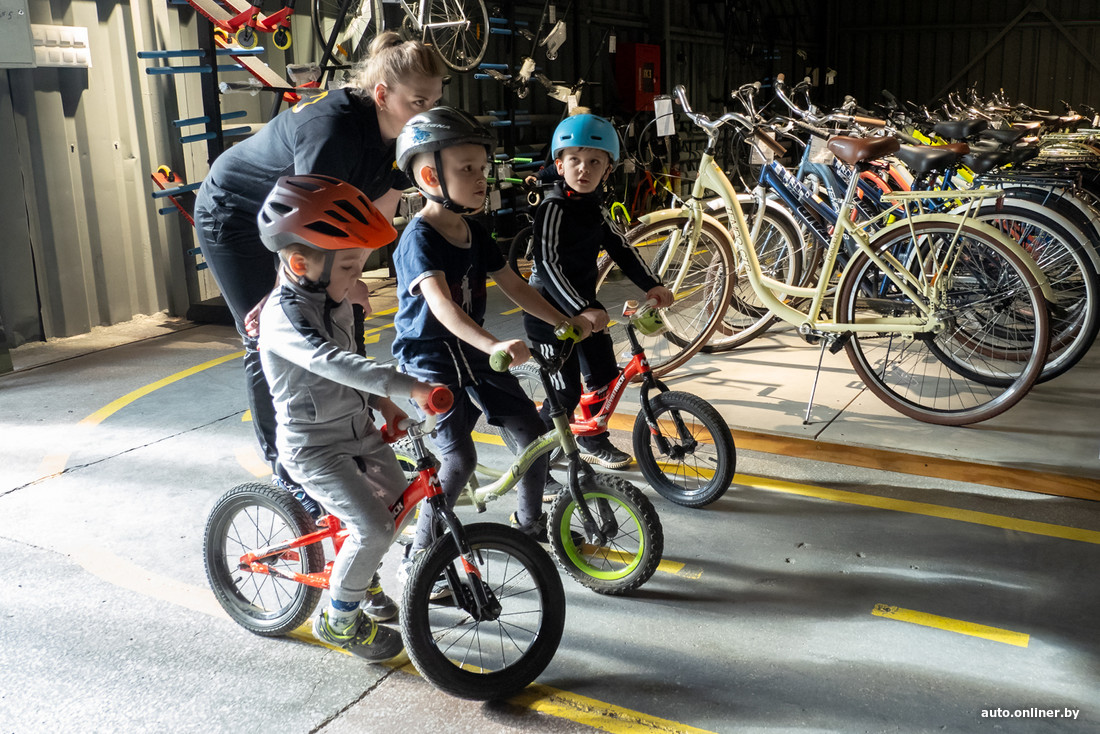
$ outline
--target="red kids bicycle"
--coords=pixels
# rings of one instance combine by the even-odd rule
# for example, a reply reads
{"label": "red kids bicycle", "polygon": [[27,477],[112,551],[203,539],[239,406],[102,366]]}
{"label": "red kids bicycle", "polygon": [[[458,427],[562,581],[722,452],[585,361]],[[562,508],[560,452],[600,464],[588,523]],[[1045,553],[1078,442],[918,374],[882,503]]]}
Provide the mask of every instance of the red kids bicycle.
{"label": "red kids bicycle", "polygon": [[[588,436],[604,433],[627,385],[640,377],[640,409],[633,426],[632,441],[635,456],[644,479],[663,497],[683,506],[702,507],[719,499],[732,484],[736,466],[735,444],[729,427],[715,408],[700,397],[689,393],[671,390],[653,373],[636,332],[652,337],[665,328],[652,300],[640,306],[629,300],[624,306],[623,315],[632,357],[614,381],[603,390],[582,394],[579,406],[581,415],[571,421],[573,435]],[[530,396],[539,404],[545,396],[537,366],[528,363],[511,368]],[[504,440],[515,453],[514,440],[504,431]],[[594,415],[591,406],[602,403]]]}
{"label": "red kids bicycle", "polygon": [[[482,523],[463,526],[445,501],[437,476],[437,461],[424,446],[424,437],[434,429],[435,415],[450,409],[452,394],[443,386],[432,393],[432,411],[422,422],[403,421],[392,441],[407,433],[418,474],[391,509],[397,531],[414,516],[413,510],[422,499],[432,504],[439,522],[431,545],[415,562],[404,590],[400,629],[410,658],[423,677],[450,695],[475,700],[508,698],[529,684],[546,668],[556,651],[564,629],[565,599],[561,581],[551,558],[536,542],[519,531],[500,524]],[[221,606],[239,625],[260,636],[283,636],[309,620],[328,582],[333,561],[326,562],[323,542],[330,541],[335,554],[348,535],[337,518],[328,514],[315,522],[292,495],[273,485],[247,482],[230,490],[219,499],[208,517],[204,541],[204,556],[208,580]],[[452,596],[439,602],[430,600],[434,586],[441,581],[449,587]]]}

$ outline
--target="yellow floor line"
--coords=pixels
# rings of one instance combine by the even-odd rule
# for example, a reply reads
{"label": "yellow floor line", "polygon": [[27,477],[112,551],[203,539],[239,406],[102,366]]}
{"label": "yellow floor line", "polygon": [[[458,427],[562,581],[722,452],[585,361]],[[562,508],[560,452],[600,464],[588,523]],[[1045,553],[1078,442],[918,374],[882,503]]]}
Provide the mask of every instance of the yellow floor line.
{"label": "yellow floor line", "polygon": [[235,454],[238,464],[254,476],[258,478],[270,477],[272,473],[272,467],[261,459],[250,445],[249,447],[239,447],[235,450]]}
{"label": "yellow floor line", "polygon": [[839,502],[965,522],[1039,535],[1096,544],[1100,544],[1100,532],[985,513],[913,501],[901,500],[756,477],[736,474],[734,483],[763,489]]}
{"label": "yellow floor line", "polygon": [[1026,648],[1029,643],[1029,635],[1004,629],[896,607],[878,603],[872,610],[871,615],[938,629]]}
{"label": "yellow floor line", "polygon": [[[70,547],[67,555],[89,573],[111,584],[151,598],[158,599],[206,615],[228,621],[227,616],[208,588],[193,586],[143,568],[96,545]],[[618,734],[677,732],[708,734],[706,731],[539,684],[533,684],[511,699],[512,703],[553,716],[573,721]],[[345,654],[351,654],[317,640],[312,634],[308,623],[287,636],[306,643],[329,648]],[[417,674],[405,653],[385,665],[404,672]]]}

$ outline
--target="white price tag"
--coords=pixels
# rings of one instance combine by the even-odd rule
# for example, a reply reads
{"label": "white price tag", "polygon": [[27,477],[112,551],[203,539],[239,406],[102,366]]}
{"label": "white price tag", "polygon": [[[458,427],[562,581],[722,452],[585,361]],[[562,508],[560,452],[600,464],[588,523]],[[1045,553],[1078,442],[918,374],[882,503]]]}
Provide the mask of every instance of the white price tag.
{"label": "white price tag", "polygon": [[655,111],[657,136],[666,137],[673,135],[675,131],[672,100],[670,96],[664,95],[654,97],[654,103]]}

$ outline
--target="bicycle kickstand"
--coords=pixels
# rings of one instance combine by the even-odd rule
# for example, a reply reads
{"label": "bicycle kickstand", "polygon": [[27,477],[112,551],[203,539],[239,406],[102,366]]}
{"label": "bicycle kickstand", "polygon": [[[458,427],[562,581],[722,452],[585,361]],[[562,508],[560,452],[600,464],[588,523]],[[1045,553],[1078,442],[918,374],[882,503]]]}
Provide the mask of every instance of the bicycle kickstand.
{"label": "bicycle kickstand", "polygon": [[803,425],[811,425],[810,419],[818,382],[823,363],[823,359],[826,349],[833,354],[838,353],[851,336],[850,331],[840,335],[832,334],[828,334],[820,335],[821,348],[819,354],[819,359],[804,418]]}

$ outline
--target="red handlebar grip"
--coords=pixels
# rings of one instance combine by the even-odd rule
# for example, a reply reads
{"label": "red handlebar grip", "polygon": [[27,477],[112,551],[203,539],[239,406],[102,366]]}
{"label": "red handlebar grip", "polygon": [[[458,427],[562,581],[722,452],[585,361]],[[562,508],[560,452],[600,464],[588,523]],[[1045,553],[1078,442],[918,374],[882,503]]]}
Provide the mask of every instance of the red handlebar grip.
{"label": "red handlebar grip", "polygon": [[396,428],[387,423],[381,428],[381,436],[386,443],[393,443],[407,434],[407,431]]}
{"label": "red handlebar grip", "polygon": [[449,388],[445,386],[438,386],[431,391],[429,398],[429,408],[432,413],[437,414],[445,413],[450,410],[453,405],[454,399],[453,394]]}

